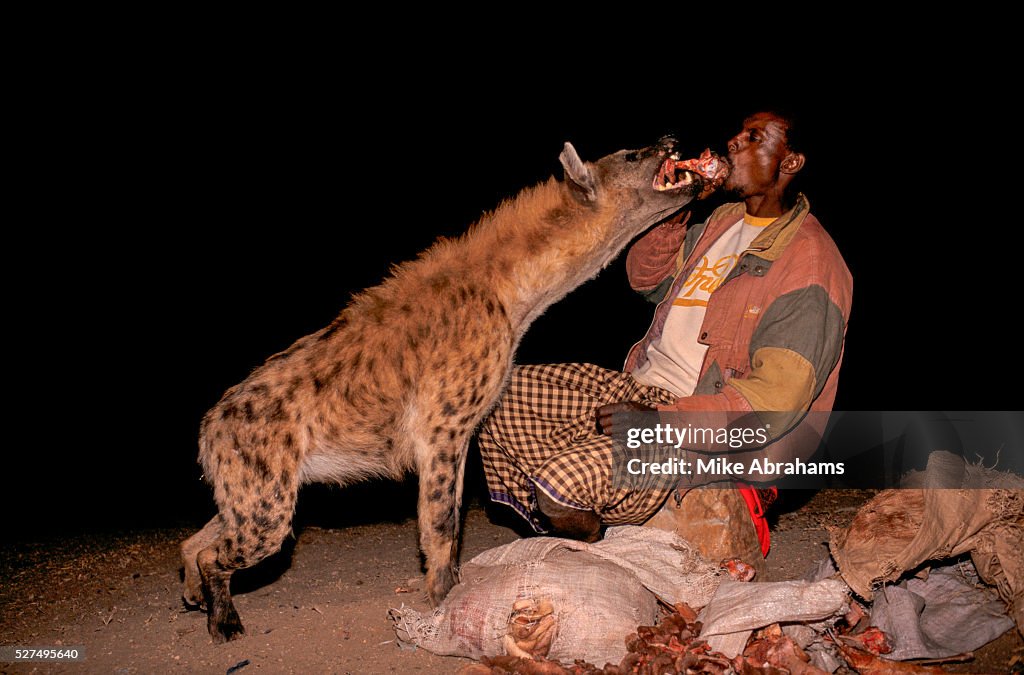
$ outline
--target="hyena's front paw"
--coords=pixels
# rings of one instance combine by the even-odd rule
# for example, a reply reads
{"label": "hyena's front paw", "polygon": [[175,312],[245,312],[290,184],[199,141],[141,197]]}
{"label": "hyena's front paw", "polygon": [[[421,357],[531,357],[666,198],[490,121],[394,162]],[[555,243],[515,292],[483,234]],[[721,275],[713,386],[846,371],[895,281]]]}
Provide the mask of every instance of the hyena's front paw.
{"label": "hyena's front paw", "polygon": [[427,592],[432,606],[438,606],[444,599],[452,588],[458,581],[458,577],[453,565],[447,565],[438,570],[430,569],[427,574]]}
{"label": "hyena's front paw", "polygon": [[190,584],[186,581],[183,589],[182,598],[184,605],[187,610],[199,610],[206,611],[207,609],[205,600],[205,596],[202,590],[201,583]]}

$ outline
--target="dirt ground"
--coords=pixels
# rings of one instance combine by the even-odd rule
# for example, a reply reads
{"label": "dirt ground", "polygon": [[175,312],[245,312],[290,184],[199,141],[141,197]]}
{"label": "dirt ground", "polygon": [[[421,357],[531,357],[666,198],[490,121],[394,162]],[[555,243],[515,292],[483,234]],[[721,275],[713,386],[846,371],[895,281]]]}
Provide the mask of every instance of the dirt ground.
{"label": "dirt ground", "polygon": [[[372,486],[348,498],[338,498],[338,491],[318,493],[296,519],[296,537],[290,548],[252,571],[237,574],[233,586],[235,601],[248,633],[244,638],[225,645],[213,645],[207,633],[204,613],[184,611],[180,598],[180,565],[177,546],[193,529],[166,529],[6,545],[0,554],[0,645],[85,647],[85,662],[72,664],[0,663],[0,673],[64,672],[147,673],[168,672],[235,673],[453,673],[470,660],[399,649],[386,611],[404,604],[420,609],[428,608],[422,588],[413,496],[409,490]],[[827,526],[844,526],[873,491],[826,490],[786,497],[774,521],[772,552],[767,560],[773,580],[795,578],[826,554]],[[502,510],[482,506],[475,497],[466,510],[462,561],[485,550],[514,540],[524,533]],[[974,661],[948,668],[964,672],[1005,672],[1019,668],[1016,657],[1024,653],[1020,638],[1013,630],[979,652]],[[389,507],[383,518],[355,505],[371,491]],[[329,507],[341,507],[348,515],[333,519],[322,516]]]}

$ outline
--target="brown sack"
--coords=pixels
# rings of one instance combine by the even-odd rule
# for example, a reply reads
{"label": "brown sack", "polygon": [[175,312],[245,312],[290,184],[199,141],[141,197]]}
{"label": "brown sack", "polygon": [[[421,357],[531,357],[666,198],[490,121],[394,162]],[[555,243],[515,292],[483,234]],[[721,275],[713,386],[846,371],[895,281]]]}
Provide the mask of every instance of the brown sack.
{"label": "brown sack", "polygon": [[847,528],[832,532],[830,549],[843,578],[858,595],[871,601],[875,589],[932,560],[940,560],[970,553],[981,578],[995,586],[1021,630],[1024,605],[1024,478],[968,464],[960,457],[947,452],[933,452],[925,471],[910,475],[905,483],[912,488],[884,490],[863,506]]}
{"label": "brown sack", "polygon": [[1009,604],[1009,611],[1019,630],[1024,636],[1024,522],[1019,511],[1015,519],[996,523],[973,538],[971,556],[980,577],[986,582],[995,586],[1001,598]]}
{"label": "brown sack", "polygon": [[906,551],[920,531],[924,513],[924,489],[891,489],[878,494],[861,507],[847,528],[832,532],[830,539],[830,549],[837,566],[846,582],[858,595],[867,600],[872,600],[874,584],[895,574],[896,578],[903,572],[894,561]]}

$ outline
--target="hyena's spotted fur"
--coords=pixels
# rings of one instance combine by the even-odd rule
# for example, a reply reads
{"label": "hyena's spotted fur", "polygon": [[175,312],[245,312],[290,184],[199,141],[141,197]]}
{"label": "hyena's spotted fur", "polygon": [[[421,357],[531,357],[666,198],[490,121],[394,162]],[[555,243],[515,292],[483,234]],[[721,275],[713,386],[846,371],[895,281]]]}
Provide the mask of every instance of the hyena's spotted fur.
{"label": "hyena's spotted fur", "polygon": [[231,574],[277,552],[289,531],[300,484],[327,480],[344,484],[371,477],[398,477],[411,468],[420,474],[418,510],[421,545],[427,560],[427,591],[433,603],[440,602],[456,581],[455,562],[464,467],[470,434],[497,400],[510,373],[514,350],[531,321],[544,309],[606,266],[634,236],[690,201],[694,185],[661,192],[652,188],[652,179],[662,159],[673,149],[671,139],[641,151],[615,153],[593,164],[584,164],[568,143],[561,157],[567,181],[550,180],[510,199],[457,240],[441,240],[418,259],[398,267],[387,281],[358,295],[333,323],[271,358],[226,394],[202,419],[199,458],[220,511],[202,530],[182,544],[185,602],[208,609],[208,629],[216,642],[234,638],[244,631],[228,591]]}

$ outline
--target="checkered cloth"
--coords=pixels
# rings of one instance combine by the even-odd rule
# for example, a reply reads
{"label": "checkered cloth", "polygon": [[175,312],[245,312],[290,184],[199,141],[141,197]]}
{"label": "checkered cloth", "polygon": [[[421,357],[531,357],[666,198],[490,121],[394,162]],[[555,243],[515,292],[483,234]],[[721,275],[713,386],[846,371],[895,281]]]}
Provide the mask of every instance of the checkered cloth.
{"label": "checkered cloth", "polygon": [[653,486],[626,489],[615,487],[612,480],[613,440],[596,431],[595,409],[603,404],[631,401],[654,405],[674,402],[677,397],[665,389],[639,384],[630,374],[604,369],[591,364],[570,363],[521,366],[514,370],[510,385],[499,404],[481,430],[479,444],[491,500],[512,506],[538,532],[544,533],[544,525],[538,514],[535,490],[539,488],[556,501],[570,507],[595,511],[607,525],[639,524],[651,517],[662,505],[672,490]]}

